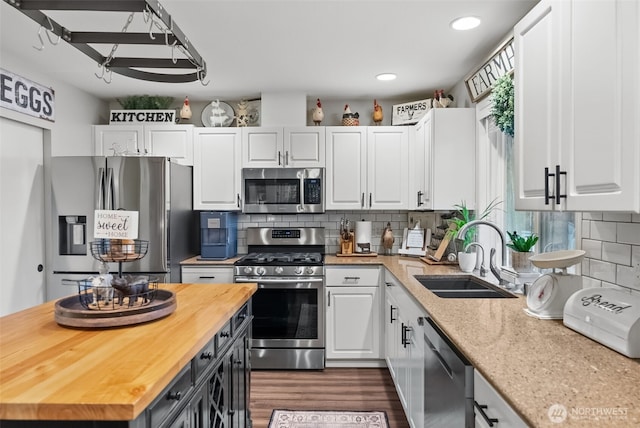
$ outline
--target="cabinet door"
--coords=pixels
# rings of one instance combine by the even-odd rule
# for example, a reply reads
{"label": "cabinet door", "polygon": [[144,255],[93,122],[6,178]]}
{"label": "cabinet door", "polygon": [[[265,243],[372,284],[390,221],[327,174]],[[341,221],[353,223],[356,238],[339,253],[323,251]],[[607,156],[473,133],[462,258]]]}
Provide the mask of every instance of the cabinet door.
{"label": "cabinet door", "polygon": [[410,173],[409,178],[410,183],[409,206],[409,210],[430,210],[432,205],[430,191],[430,168],[431,151],[429,145],[430,141],[425,134],[430,130],[431,116],[427,114],[415,125],[410,135],[409,169]]}
{"label": "cabinet door", "polygon": [[96,156],[133,155],[144,154],[144,137],[143,126],[131,125],[97,125],[93,126],[94,134],[94,152]]}
{"label": "cabinet door", "polygon": [[242,143],[243,147],[242,154],[243,158],[242,162],[242,166],[251,168],[280,167],[284,167],[283,136],[283,128],[258,127],[254,128],[248,127],[242,128]]}
{"label": "cabinet door", "polygon": [[325,209],[330,210],[353,209],[359,210],[364,208],[365,200],[367,172],[366,147],[366,129],[362,127],[326,127],[326,183],[325,192],[326,202]]}
{"label": "cabinet door", "polygon": [[365,201],[365,206],[372,209],[408,209],[408,131],[406,127],[392,127],[368,127],[367,144],[368,171],[367,176],[367,186],[368,194]]}
{"label": "cabinet door", "polygon": [[435,210],[451,210],[455,204],[460,204],[463,200],[469,209],[475,209],[476,193],[476,128],[475,109],[467,108],[437,108],[431,110],[425,123],[425,133],[426,137],[425,146],[425,166],[426,171],[425,184],[430,189],[425,195],[425,205],[429,208]]}
{"label": "cabinet door", "polygon": [[[385,298],[384,317],[383,321],[384,325],[385,351],[385,357],[388,368],[395,382],[397,378],[398,350],[397,344],[399,341],[399,334],[400,324],[398,320],[398,305],[395,299],[391,293],[387,291]],[[387,289],[391,286],[387,283]]]}
{"label": "cabinet door", "polygon": [[199,128],[196,132],[194,144],[194,163],[193,172],[194,210],[225,210],[236,211],[241,209],[240,197],[241,193],[241,128]]}
{"label": "cabinet door", "polygon": [[204,283],[217,284],[224,283],[226,284],[233,283],[233,266],[182,266],[181,271],[181,279],[182,283]]}
{"label": "cabinet door", "polygon": [[327,287],[327,312],[326,359],[380,359],[380,304],[378,287],[358,286],[360,287]]}
{"label": "cabinet door", "polygon": [[144,125],[144,131],[145,135],[144,140],[144,150],[145,154],[150,154],[154,156],[164,156],[176,161],[181,164],[189,166],[193,166],[193,125]]}
{"label": "cabinet door", "polygon": [[[554,210],[554,204],[545,205],[545,168],[553,168],[559,163],[558,154],[561,137],[558,125],[567,118],[560,117],[561,77],[559,66],[563,36],[560,32],[560,22],[562,18],[562,2],[554,2],[542,0],[514,28],[515,65],[514,78],[514,110],[515,132],[514,149],[516,169],[516,192],[515,208],[522,210]],[[553,186],[553,178],[547,185]]]}
{"label": "cabinet door", "polygon": [[324,127],[301,127],[299,128],[284,128],[284,163],[286,167],[325,167],[325,131]]}
{"label": "cabinet door", "polygon": [[568,4],[571,19],[564,22],[563,28],[568,34],[564,40],[567,44],[566,50],[569,54],[562,56],[565,84],[559,97],[566,106],[566,120],[563,124],[561,168],[567,172],[567,192],[566,209],[574,211],[640,211],[640,129],[637,124],[640,117],[639,53],[640,49],[639,3],[635,1],[618,0],[595,2],[574,1]]}
{"label": "cabinet door", "polygon": [[474,408],[476,424],[477,427],[484,427],[489,426],[487,419],[497,419],[497,424],[494,420],[492,426],[498,426],[519,428],[523,428],[528,426],[501,396],[476,369],[474,372],[474,400],[475,404]]}

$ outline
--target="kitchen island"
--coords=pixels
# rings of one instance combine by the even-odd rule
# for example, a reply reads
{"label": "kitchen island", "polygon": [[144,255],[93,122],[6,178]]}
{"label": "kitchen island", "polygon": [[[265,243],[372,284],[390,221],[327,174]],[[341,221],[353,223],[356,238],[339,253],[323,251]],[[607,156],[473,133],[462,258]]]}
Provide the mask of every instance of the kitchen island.
{"label": "kitchen island", "polygon": [[554,405],[563,405],[569,414],[560,426],[608,426],[623,427],[640,425],[640,360],[628,358],[565,327],[561,320],[541,320],[527,316],[523,310],[527,306],[525,298],[497,299],[445,299],[438,297],[419,283],[412,275],[441,275],[462,274],[457,266],[429,265],[415,258],[395,256],[361,257],[345,257],[325,256],[325,265],[382,265],[396,277],[416,301],[475,367],[506,400],[528,425],[537,427],[556,426],[551,420],[549,410]]}
{"label": "kitchen island", "polygon": [[[54,301],[49,302],[0,318],[0,426],[26,426],[34,420],[51,422],[38,426],[85,426],[82,421],[114,421],[99,426],[158,427],[168,425],[177,417],[193,417],[197,409],[195,405],[183,413],[184,407],[199,403],[202,410],[214,409],[217,403],[204,403],[209,398],[205,387],[207,383],[234,376],[233,370],[240,366],[244,369],[234,381],[244,385],[242,392],[249,388],[248,342],[251,313],[250,299],[257,289],[256,284],[160,284],[160,288],[176,292],[177,308],[173,313],[156,321],[124,327],[101,329],[81,329],[62,327],[54,321]],[[224,401],[229,410],[234,398],[227,394]],[[246,416],[248,401],[238,405]],[[206,414],[207,419],[219,416]]]}

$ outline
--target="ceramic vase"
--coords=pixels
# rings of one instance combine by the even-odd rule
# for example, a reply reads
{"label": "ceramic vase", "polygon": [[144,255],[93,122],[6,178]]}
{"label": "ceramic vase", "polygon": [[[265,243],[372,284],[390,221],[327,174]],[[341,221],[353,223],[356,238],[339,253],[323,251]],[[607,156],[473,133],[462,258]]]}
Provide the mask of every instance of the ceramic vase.
{"label": "ceramic vase", "polygon": [[511,251],[511,265],[513,269],[517,272],[529,273],[533,271],[533,266],[529,258],[535,254],[532,252],[521,252]]}
{"label": "ceramic vase", "polygon": [[458,252],[458,263],[461,270],[466,273],[469,273],[473,271],[475,267],[477,258],[477,254],[474,252],[467,253],[465,252]]}

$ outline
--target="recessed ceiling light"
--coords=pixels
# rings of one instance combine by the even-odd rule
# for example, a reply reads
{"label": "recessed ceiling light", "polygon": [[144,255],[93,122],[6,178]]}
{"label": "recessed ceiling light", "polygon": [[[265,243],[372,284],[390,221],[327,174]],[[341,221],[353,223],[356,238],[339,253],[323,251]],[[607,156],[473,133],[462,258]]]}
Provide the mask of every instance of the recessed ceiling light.
{"label": "recessed ceiling light", "polygon": [[468,16],[466,17],[461,17],[454,20],[450,24],[453,29],[462,31],[465,30],[469,30],[475,28],[480,25],[481,20],[479,18],[472,16]]}
{"label": "recessed ceiling light", "polygon": [[388,81],[396,79],[396,74],[392,73],[384,73],[377,75],[376,78],[381,81]]}

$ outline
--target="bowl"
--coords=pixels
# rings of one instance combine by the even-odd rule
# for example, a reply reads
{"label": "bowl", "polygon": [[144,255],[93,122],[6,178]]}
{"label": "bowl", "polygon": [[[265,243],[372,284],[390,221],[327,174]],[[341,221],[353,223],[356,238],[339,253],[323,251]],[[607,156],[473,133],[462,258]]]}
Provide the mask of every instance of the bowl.
{"label": "bowl", "polygon": [[538,254],[531,257],[529,259],[536,267],[544,269],[553,268],[566,268],[581,262],[582,259],[587,252],[583,250],[562,250],[551,252]]}

